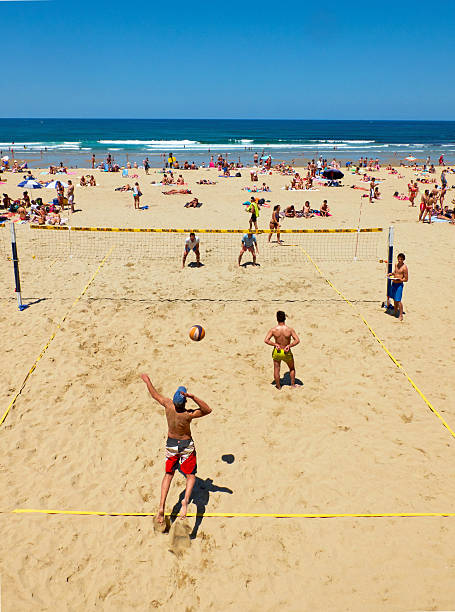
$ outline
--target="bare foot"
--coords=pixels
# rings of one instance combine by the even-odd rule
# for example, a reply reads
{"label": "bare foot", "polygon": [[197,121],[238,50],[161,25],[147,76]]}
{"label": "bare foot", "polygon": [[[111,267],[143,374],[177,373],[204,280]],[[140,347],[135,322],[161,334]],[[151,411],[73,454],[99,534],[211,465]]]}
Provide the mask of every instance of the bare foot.
{"label": "bare foot", "polygon": [[187,509],[187,503],[184,498],[184,500],[181,503],[181,510],[179,514],[179,518],[184,519],[185,517],[186,519],[188,507]]}
{"label": "bare foot", "polygon": [[167,527],[167,523],[164,514],[164,509],[159,509],[155,516],[153,520],[153,528],[156,534],[157,533],[163,533],[166,531]]}

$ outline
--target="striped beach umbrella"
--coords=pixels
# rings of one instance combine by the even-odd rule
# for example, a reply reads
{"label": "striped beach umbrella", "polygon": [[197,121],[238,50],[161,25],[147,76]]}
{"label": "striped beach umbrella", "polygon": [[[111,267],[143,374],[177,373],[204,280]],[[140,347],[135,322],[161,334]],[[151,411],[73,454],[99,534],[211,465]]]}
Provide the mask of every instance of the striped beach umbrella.
{"label": "striped beach umbrella", "polygon": [[[53,181],[46,184],[46,188],[52,189],[56,189],[58,181]],[[67,188],[68,186],[68,184],[67,184],[62,181],[60,181],[62,187]]]}
{"label": "striped beach umbrella", "polygon": [[30,189],[39,189],[43,187],[40,183],[33,179],[28,179],[30,180],[25,180],[19,183],[18,186],[23,188]]}

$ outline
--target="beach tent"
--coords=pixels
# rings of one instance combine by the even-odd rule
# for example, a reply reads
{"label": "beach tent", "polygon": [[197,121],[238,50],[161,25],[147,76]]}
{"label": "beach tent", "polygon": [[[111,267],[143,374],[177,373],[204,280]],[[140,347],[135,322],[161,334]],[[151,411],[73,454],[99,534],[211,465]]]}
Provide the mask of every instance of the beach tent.
{"label": "beach tent", "polygon": [[407,161],[414,161],[417,159],[411,155],[407,157],[404,159]]}

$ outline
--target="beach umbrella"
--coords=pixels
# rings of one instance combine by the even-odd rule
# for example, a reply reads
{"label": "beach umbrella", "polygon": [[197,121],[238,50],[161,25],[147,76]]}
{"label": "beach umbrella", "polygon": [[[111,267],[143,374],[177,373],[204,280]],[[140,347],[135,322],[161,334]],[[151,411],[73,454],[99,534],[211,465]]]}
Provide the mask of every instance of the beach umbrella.
{"label": "beach umbrella", "polygon": [[344,177],[344,173],[339,170],[335,169],[328,169],[323,172],[323,176],[328,179],[333,180],[335,180],[340,179]]}
{"label": "beach umbrella", "polygon": [[407,157],[404,159],[407,161],[414,161],[417,159],[411,155]]}
{"label": "beach umbrella", "polygon": [[18,186],[19,187],[30,189],[38,189],[43,188],[41,184],[35,180],[31,179],[27,180],[25,180],[19,183]]}
{"label": "beach umbrella", "polygon": [[[59,181],[55,181],[49,182],[47,185],[46,183],[46,188],[55,189],[56,189],[57,183]],[[67,184],[62,181],[60,181],[62,187],[67,188],[68,186],[68,184]]]}
{"label": "beach umbrella", "polygon": [[3,156],[1,159],[1,161],[9,161],[9,157],[7,156]]}

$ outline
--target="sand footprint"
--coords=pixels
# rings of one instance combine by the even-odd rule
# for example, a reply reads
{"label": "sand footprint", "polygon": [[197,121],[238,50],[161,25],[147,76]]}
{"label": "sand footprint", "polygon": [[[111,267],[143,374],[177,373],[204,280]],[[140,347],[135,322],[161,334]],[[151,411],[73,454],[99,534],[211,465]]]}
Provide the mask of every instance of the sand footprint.
{"label": "sand footprint", "polygon": [[185,551],[189,548],[191,544],[190,535],[192,530],[186,519],[177,518],[172,525],[169,532],[169,536],[170,540],[169,545],[169,551],[181,557]]}

